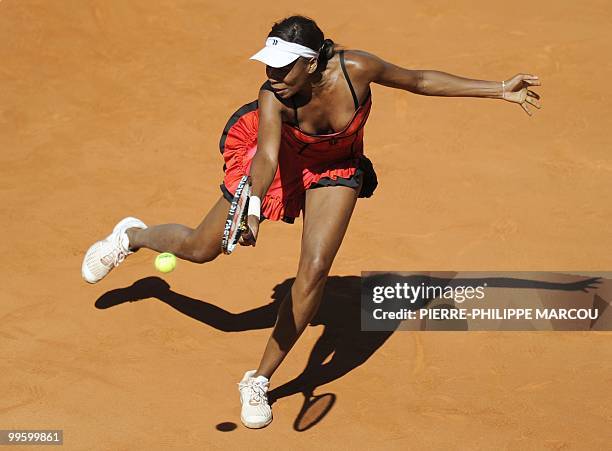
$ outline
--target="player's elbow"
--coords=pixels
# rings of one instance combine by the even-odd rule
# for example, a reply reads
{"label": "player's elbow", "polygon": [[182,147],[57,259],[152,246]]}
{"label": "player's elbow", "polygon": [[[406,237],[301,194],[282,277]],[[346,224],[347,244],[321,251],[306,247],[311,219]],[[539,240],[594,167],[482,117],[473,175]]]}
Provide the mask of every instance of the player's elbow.
{"label": "player's elbow", "polygon": [[415,72],[414,92],[418,94],[426,95],[428,87],[430,80],[426,77],[426,73],[422,69]]}
{"label": "player's elbow", "polygon": [[419,94],[429,96],[447,96],[451,95],[452,91],[450,88],[446,74],[442,72],[434,70],[422,70],[420,75],[419,88]]}

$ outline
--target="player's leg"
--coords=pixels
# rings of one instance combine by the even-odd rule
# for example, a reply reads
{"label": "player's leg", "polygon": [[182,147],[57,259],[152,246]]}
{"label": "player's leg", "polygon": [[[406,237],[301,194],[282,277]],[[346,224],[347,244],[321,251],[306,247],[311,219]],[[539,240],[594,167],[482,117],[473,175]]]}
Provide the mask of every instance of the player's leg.
{"label": "player's leg", "polygon": [[170,252],[183,259],[198,263],[210,262],[221,253],[221,240],[229,206],[229,202],[222,196],[215,204],[198,227],[194,229],[178,224],[166,224],[148,227],[143,222],[136,218],[130,217],[124,219],[117,224],[110,235],[90,246],[84,257],[81,270],[84,280],[90,283],[96,283],[103,279],[112,269],[116,267],[130,254],[140,248],[145,247],[160,252]]}
{"label": "player's leg", "polygon": [[291,289],[282,302],[274,329],[268,342],[258,369],[246,372],[239,384],[241,404],[241,420],[245,426],[252,428],[264,427],[272,421],[272,413],[267,397],[269,379],[297,340],[318,309],[329,270],[346,231],[359,192],[353,188],[340,186],[307,190],[306,197],[301,253],[297,275]]}
{"label": "player's leg", "polygon": [[306,191],[304,223],[298,272],[294,284],[281,305],[276,323],[256,374],[270,378],[318,310],[329,271],[347,229],[358,195],[359,189],[342,186],[331,186]]}
{"label": "player's leg", "polygon": [[221,252],[221,241],[230,203],[222,196],[221,196],[202,221],[195,229],[179,224],[163,224],[148,227],[144,229],[132,228],[127,230],[130,250],[134,251],[141,248],[147,248],[159,252],[170,252],[182,259],[197,263],[204,263],[215,259]]}

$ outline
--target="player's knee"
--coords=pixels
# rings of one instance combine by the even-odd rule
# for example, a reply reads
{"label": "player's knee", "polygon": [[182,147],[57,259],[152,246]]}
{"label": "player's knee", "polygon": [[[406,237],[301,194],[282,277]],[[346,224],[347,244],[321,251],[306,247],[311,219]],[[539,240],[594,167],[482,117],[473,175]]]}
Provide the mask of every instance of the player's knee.
{"label": "player's knee", "polygon": [[218,252],[212,252],[207,249],[192,249],[190,253],[190,261],[196,263],[201,264],[213,261],[219,254]]}
{"label": "player's knee", "polygon": [[307,285],[312,286],[316,285],[326,278],[331,267],[331,263],[327,258],[316,256],[304,260],[301,269],[302,274]]}
{"label": "player's knee", "polygon": [[203,264],[211,261],[215,259],[218,253],[212,252],[211,250],[201,246],[198,246],[194,243],[187,239],[181,247],[181,253],[184,258],[194,263]]}

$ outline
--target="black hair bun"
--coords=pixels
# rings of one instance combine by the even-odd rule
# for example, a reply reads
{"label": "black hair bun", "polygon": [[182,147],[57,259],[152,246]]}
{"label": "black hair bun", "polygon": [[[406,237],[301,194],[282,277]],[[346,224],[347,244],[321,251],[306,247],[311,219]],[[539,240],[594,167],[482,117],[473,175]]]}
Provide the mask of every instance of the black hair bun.
{"label": "black hair bun", "polygon": [[334,53],[334,48],[335,44],[333,40],[329,39],[324,39],[323,43],[319,52],[319,59],[323,61],[327,61],[333,57]]}

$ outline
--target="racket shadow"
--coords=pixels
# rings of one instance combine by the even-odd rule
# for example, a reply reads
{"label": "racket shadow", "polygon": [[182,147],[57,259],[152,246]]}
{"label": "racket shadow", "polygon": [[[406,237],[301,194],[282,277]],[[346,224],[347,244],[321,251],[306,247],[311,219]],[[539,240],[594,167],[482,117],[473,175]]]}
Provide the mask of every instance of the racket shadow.
{"label": "racket shadow", "polygon": [[329,413],[336,401],[336,395],[332,393],[327,393],[319,395],[315,395],[311,392],[305,392],[303,404],[293,424],[294,430],[301,432],[308,430],[316,425]]}

